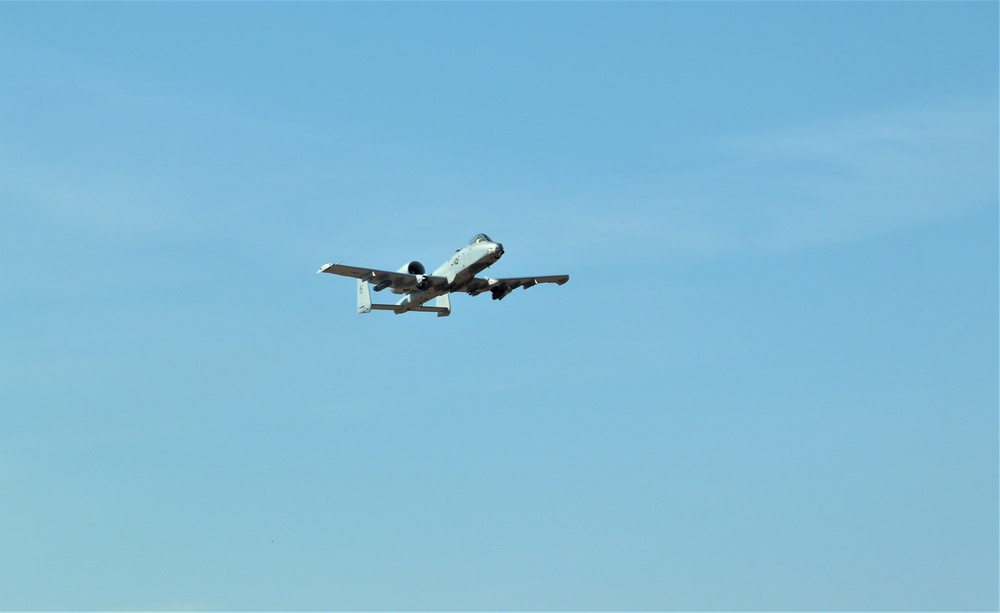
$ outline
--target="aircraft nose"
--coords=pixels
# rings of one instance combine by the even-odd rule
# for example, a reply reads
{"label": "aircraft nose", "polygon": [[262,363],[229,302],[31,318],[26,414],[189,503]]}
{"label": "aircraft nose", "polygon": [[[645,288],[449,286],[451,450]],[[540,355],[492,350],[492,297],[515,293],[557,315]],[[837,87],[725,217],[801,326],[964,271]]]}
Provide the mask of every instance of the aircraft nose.
{"label": "aircraft nose", "polygon": [[497,257],[499,257],[503,255],[504,251],[503,245],[499,243],[495,243],[494,246],[494,252],[496,253]]}

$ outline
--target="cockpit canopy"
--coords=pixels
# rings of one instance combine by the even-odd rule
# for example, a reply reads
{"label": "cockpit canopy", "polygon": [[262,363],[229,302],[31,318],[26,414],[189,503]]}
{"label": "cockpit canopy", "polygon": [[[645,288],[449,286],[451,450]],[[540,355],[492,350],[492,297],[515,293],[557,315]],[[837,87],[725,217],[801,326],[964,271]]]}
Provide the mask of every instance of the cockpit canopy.
{"label": "cockpit canopy", "polygon": [[469,245],[485,242],[494,242],[485,234],[478,234],[470,241]]}

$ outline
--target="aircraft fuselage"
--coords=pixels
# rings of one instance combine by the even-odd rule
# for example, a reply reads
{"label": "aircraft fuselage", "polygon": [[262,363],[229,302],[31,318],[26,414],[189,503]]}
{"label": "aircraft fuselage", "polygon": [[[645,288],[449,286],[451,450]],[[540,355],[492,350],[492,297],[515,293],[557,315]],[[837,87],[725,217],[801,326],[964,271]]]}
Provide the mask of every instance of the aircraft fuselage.
{"label": "aircraft fuselage", "polygon": [[412,310],[441,295],[452,292],[463,291],[466,284],[478,274],[498,261],[502,256],[504,252],[502,244],[487,239],[479,242],[474,242],[456,251],[455,255],[435,269],[432,275],[446,278],[449,282],[447,287],[431,290],[422,290],[407,292],[397,304],[396,313],[401,313]]}

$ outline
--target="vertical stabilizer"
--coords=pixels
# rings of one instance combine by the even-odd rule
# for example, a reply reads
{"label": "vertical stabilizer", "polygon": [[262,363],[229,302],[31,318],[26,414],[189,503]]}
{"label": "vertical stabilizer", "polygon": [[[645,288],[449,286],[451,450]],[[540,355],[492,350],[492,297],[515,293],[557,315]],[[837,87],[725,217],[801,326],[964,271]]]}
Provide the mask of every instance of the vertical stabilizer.
{"label": "vertical stabilizer", "polygon": [[372,309],[372,302],[369,282],[358,279],[358,314],[370,313]]}
{"label": "vertical stabilizer", "polygon": [[437,312],[437,317],[444,317],[450,315],[451,308],[450,297],[450,293],[444,293],[444,294],[437,296],[435,300],[435,306],[442,310]]}

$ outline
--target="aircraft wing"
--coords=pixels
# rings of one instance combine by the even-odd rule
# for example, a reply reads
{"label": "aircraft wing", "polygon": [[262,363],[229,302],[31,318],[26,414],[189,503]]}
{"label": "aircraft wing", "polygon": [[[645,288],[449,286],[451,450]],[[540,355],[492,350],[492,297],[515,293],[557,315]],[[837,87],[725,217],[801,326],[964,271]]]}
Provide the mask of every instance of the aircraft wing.
{"label": "aircraft wing", "polygon": [[527,277],[494,279],[477,277],[469,281],[461,290],[474,296],[489,290],[495,299],[500,300],[519,287],[526,289],[542,283],[554,283],[560,285],[565,284],[569,279],[569,275],[556,275],[550,276]]}
{"label": "aircraft wing", "polygon": [[432,275],[415,275],[406,273],[394,272],[336,264],[325,264],[316,273],[328,273],[351,277],[372,283],[377,291],[387,288],[403,291],[441,289],[447,286],[448,282],[446,278]]}

